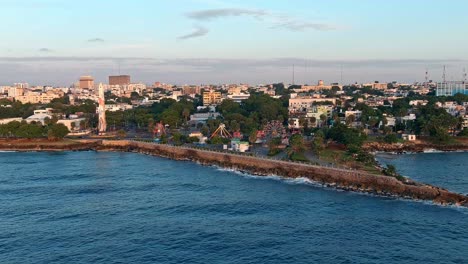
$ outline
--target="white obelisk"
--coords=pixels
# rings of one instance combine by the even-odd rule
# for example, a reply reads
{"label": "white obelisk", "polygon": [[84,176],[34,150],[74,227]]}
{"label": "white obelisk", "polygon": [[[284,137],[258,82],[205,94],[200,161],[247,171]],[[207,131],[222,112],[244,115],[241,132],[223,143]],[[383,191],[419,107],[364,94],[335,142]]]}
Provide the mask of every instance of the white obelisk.
{"label": "white obelisk", "polygon": [[107,126],[106,122],[105,107],[105,103],[104,88],[101,82],[99,85],[98,96],[99,96],[98,103],[99,101],[98,112],[97,110],[99,118],[98,123],[98,130],[100,135],[105,134]]}

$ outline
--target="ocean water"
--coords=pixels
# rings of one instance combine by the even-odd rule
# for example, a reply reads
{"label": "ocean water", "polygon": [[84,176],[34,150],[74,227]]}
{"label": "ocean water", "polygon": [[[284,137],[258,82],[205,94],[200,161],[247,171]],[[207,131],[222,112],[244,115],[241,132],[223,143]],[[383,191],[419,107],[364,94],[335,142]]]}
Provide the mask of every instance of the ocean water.
{"label": "ocean water", "polygon": [[381,154],[377,155],[377,160],[382,164],[392,164],[396,166],[398,172],[403,175],[408,176],[415,180],[442,187],[459,193],[468,194],[468,152],[451,152],[445,153],[441,152],[435,153],[424,153],[397,155],[393,154]]}
{"label": "ocean water", "polygon": [[[324,188],[302,181],[287,181],[272,177],[267,178],[253,177],[212,167],[205,167],[195,163],[175,161],[132,153],[64,152],[59,153],[0,153],[0,263],[468,263],[468,209],[438,206],[434,204],[370,196]],[[427,182],[436,181],[432,174],[425,174]],[[458,189],[466,185],[466,176],[461,184],[457,183]],[[435,161],[422,166],[436,166]]]}

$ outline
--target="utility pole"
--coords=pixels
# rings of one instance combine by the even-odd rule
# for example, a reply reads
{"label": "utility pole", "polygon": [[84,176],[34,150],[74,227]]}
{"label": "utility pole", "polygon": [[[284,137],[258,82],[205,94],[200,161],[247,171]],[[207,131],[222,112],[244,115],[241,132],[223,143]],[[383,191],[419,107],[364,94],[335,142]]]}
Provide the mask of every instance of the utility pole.
{"label": "utility pole", "polygon": [[292,85],[296,84],[295,83],[295,66],[293,63],[292,74]]}
{"label": "utility pole", "polygon": [[341,64],[340,67],[340,84],[343,85],[343,64]]}

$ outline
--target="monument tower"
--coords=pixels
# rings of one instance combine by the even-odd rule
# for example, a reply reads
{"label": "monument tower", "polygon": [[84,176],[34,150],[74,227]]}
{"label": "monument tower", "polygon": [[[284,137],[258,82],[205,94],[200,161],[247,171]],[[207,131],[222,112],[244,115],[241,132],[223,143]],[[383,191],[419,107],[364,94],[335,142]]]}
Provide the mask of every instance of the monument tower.
{"label": "monument tower", "polygon": [[104,88],[101,82],[99,85],[98,94],[99,98],[98,100],[99,104],[98,109],[98,114],[99,118],[98,123],[98,131],[100,135],[101,135],[105,134],[107,126],[106,122],[105,107],[105,103]]}

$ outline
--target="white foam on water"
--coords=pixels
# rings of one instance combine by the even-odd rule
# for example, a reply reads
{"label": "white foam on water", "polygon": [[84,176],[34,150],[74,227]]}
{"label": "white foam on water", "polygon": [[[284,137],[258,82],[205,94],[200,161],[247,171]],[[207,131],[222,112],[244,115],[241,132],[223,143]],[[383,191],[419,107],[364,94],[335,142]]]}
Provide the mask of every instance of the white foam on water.
{"label": "white foam on water", "polygon": [[272,180],[280,181],[280,182],[293,185],[306,185],[310,186],[323,188],[339,192],[347,192],[370,197],[383,198],[388,198],[388,200],[398,201],[403,202],[412,202],[421,203],[427,205],[449,208],[454,209],[468,215],[468,208],[466,207],[454,205],[443,205],[435,203],[432,201],[414,199],[401,197],[396,195],[383,195],[362,191],[347,190],[337,187],[333,184],[324,184],[317,182],[305,177],[292,178],[284,177],[276,175],[269,175],[265,176],[259,175],[254,175],[247,172],[240,171],[235,169],[228,168],[224,168],[214,165],[215,168],[220,171],[231,172],[246,178]]}

